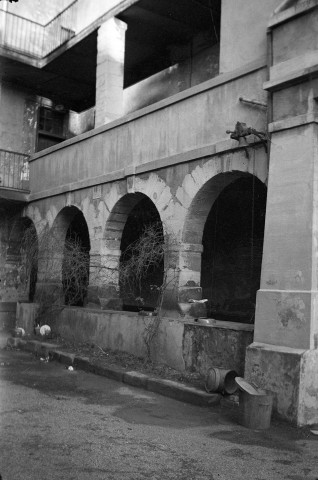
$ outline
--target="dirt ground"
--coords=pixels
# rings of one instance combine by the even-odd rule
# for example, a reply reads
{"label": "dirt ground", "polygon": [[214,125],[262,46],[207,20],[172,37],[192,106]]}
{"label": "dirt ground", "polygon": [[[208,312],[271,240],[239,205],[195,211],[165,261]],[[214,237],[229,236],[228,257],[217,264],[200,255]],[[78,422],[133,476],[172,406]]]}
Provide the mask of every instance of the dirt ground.
{"label": "dirt ground", "polygon": [[59,350],[75,354],[79,356],[87,357],[93,364],[104,366],[118,366],[126,369],[141,372],[156,377],[175,381],[188,384],[196,387],[205,390],[205,378],[197,372],[181,372],[163,364],[156,364],[146,359],[124,352],[104,349],[93,343],[76,343],[68,341],[60,337],[53,336],[45,338],[35,335],[27,339],[34,340],[51,342],[59,345]]}

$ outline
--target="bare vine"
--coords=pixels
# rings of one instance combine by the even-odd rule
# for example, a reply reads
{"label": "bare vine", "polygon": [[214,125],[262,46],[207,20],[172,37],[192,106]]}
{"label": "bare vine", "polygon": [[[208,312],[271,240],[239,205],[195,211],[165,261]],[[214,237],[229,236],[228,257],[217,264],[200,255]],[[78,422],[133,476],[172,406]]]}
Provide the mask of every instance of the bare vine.
{"label": "bare vine", "polygon": [[139,239],[129,246],[125,253],[126,258],[122,263],[120,269],[120,276],[122,289],[129,290],[133,294],[138,295],[134,297],[142,306],[146,300],[142,296],[143,287],[148,277],[149,272],[156,270],[161,270],[161,275],[158,282],[149,285],[150,290],[156,294],[156,305],[153,312],[146,316],[143,338],[146,348],[148,361],[151,356],[151,351],[153,343],[159,332],[163,314],[163,308],[164,300],[168,290],[173,288],[177,278],[178,271],[175,253],[178,249],[178,245],[176,239],[171,234],[165,233],[164,235],[161,222],[151,224],[145,228]]}
{"label": "bare vine", "polygon": [[[51,231],[45,230],[38,236],[34,227],[27,228],[23,236],[21,252],[25,270],[26,288],[30,288],[30,282],[36,283],[35,301],[38,305],[36,323],[40,324],[46,321],[46,317],[57,310],[62,309],[67,305],[83,305],[89,282],[89,271],[94,279],[94,283],[117,286],[119,281],[121,293],[127,294],[140,305],[141,314],[145,315],[143,338],[146,349],[147,359],[150,359],[152,346],[159,332],[162,320],[164,300],[168,290],[173,291],[178,272],[176,254],[178,244],[174,237],[164,232],[161,222],[146,226],[140,237],[123,252],[122,260],[119,265],[113,266],[109,264],[94,263],[78,237],[67,237],[62,241],[60,236]],[[151,313],[142,311],[147,300],[144,296],[150,293],[154,307]]]}

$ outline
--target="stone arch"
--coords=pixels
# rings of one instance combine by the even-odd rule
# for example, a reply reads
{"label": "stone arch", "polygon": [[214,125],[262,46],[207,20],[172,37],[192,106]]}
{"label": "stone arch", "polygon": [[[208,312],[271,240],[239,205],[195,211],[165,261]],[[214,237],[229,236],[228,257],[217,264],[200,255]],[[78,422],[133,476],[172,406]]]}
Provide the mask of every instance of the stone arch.
{"label": "stone arch", "polygon": [[202,239],[203,231],[207,217],[215,201],[219,195],[227,186],[243,176],[249,175],[243,172],[227,172],[216,175],[202,185],[202,186],[193,199],[186,216],[182,237],[182,242],[190,244],[202,244]]}
{"label": "stone arch", "polygon": [[147,198],[151,201],[147,196],[139,192],[129,193],[120,198],[116,203],[112,209],[109,215],[108,219],[106,223],[105,234],[104,241],[105,239],[105,246],[107,250],[119,250],[121,242],[123,231],[128,217],[130,213],[135,207],[138,203]]}
{"label": "stone arch", "polygon": [[104,244],[100,256],[99,263],[102,267],[104,278],[98,278],[95,274],[95,288],[90,288],[91,294],[91,298],[95,297],[94,303],[100,303],[103,308],[123,308],[123,298],[119,297],[125,297],[122,291],[120,293],[120,279],[118,274],[120,262],[123,261],[123,251],[127,249],[128,245],[138,238],[142,231],[144,226],[153,223],[157,223],[161,225],[161,218],[156,206],[148,196],[140,192],[135,192],[126,194],[117,201],[110,212],[106,225],[104,239]]}
{"label": "stone arch", "polygon": [[[39,249],[39,279],[37,289],[37,298],[42,300],[48,295],[52,298],[48,301],[53,302],[58,299],[62,303],[81,306],[85,300],[89,276],[89,262],[90,240],[89,233],[86,220],[82,211],[78,208],[74,206],[66,206],[59,211],[54,220],[51,228],[44,229],[41,237]],[[76,262],[79,262],[80,256],[85,265],[81,271],[80,276],[74,277],[75,267],[76,263],[70,261],[71,254],[76,256]],[[75,281],[80,282],[77,294],[74,293]],[[76,249],[72,249],[70,254],[71,245],[76,245]]]}
{"label": "stone arch", "polygon": [[[202,283],[207,283],[206,277],[202,277],[204,270],[202,264],[202,258],[206,263],[207,257],[203,251],[203,243],[207,251],[207,236],[203,242],[209,219],[213,213],[214,205],[218,204],[219,199],[223,198],[226,192],[234,191],[240,185],[243,190],[247,188],[253,189],[254,194],[257,189],[262,197],[262,207],[259,208],[264,210],[264,216],[265,218],[266,193],[266,188],[263,182],[250,173],[239,171],[229,171],[231,172],[219,173],[203,184],[194,197],[188,209],[185,221],[182,237],[182,249],[180,259],[181,271],[179,287],[179,296],[183,301],[191,297],[199,299],[202,298]],[[204,298],[209,297],[208,289],[204,287],[203,292]],[[217,230],[220,226],[214,218],[214,228]],[[246,209],[250,205],[246,202]],[[264,229],[264,217],[262,220]],[[253,259],[255,254],[253,250]]]}

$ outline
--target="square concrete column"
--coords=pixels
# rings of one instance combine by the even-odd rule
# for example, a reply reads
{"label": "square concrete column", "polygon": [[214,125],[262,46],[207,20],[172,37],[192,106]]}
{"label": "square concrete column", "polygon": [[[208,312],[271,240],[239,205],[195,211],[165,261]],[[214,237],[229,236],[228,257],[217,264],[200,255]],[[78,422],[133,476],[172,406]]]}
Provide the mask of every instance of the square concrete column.
{"label": "square concrete column", "polygon": [[318,249],[318,126],[315,120],[309,121],[294,128],[282,128],[274,132],[272,136],[268,191],[261,282],[261,287],[257,295],[254,342],[247,350],[245,377],[262,387],[273,391],[275,395],[275,408],[282,417],[299,425],[314,423],[318,421],[318,347],[317,287],[318,273],[317,269]]}
{"label": "square concrete column", "polygon": [[185,302],[190,299],[194,299],[198,300],[202,298],[202,290],[200,286],[201,272],[201,260],[203,248],[202,244],[192,244],[182,243],[179,254],[180,270],[179,281],[178,298],[180,302]]}
{"label": "square concrete column", "polygon": [[125,23],[115,18],[111,18],[99,27],[98,31],[97,46],[96,94],[96,107],[95,128],[118,118],[123,115],[123,92],[124,70],[125,42],[125,33],[127,26]]}
{"label": "square concrete column", "polygon": [[[179,263],[180,271],[178,281],[177,300],[180,308],[180,304],[187,304],[190,299],[197,300],[202,300],[202,289],[200,285],[201,277],[201,260],[203,248],[202,244],[196,244],[182,243],[179,250]],[[187,315],[195,317],[206,316],[206,305],[201,303],[192,303]]]}

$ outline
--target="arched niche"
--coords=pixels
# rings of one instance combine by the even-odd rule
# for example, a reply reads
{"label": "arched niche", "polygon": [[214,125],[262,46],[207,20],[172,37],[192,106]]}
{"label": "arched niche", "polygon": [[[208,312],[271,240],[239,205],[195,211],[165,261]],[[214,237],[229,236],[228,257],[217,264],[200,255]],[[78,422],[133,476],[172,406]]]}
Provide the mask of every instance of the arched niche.
{"label": "arched niche", "polygon": [[193,284],[201,287],[201,298],[208,299],[207,308],[208,316],[222,320],[250,323],[254,321],[256,291],[259,289],[262,254],[266,203],[266,187],[258,178],[250,174],[241,172],[228,172],[217,176],[205,183],[194,199],[189,209],[184,230],[183,239],[188,248],[183,254],[186,260],[187,269],[183,272],[185,289],[187,279],[191,278],[195,280]]}
{"label": "arched niche", "polygon": [[58,296],[60,302],[69,305],[83,306],[86,298],[89,279],[89,266],[90,238],[87,223],[81,210],[74,206],[63,207],[56,217],[50,230],[44,232],[40,240],[39,253],[39,268],[41,287],[41,291],[45,290],[48,296],[51,288],[53,302]]}
{"label": "arched niche", "polygon": [[[132,252],[131,248],[150,226],[154,226],[159,232],[159,241],[163,242],[164,238],[163,229],[159,213],[153,202],[144,194],[137,192],[138,193],[127,194],[117,202],[112,211],[106,225],[105,252],[104,265],[112,264],[112,270],[109,276],[111,283],[117,281],[117,286],[122,303],[122,309],[136,311],[140,309],[147,309],[152,310],[156,307],[158,293],[152,285],[162,285],[163,272],[164,268],[163,261],[155,267],[150,265],[147,274],[142,279],[140,283],[132,285],[129,278],[124,275],[122,265],[130,259]],[[116,279],[116,272],[120,273]],[[112,271],[114,273],[112,278],[111,276]]]}

